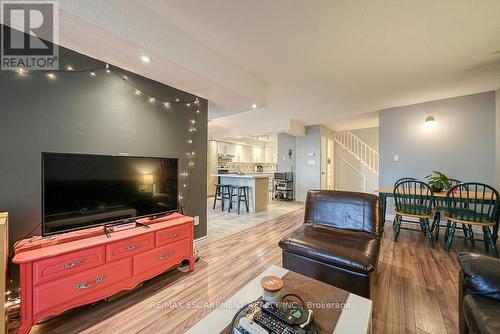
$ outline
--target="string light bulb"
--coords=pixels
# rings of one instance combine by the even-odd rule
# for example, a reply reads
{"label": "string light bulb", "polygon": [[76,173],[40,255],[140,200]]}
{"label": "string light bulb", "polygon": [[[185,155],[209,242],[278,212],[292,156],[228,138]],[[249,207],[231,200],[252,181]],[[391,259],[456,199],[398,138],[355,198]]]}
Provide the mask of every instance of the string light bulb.
{"label": "string light bulb", "polygon": [[90,75],[92,76],[96,76],[96,73],[94,71],[90,71]]}
{"label": "string light bulb", "polygon": [[69,65],[66,67],[67,71],[73,71],[74,70],[72,66],[70,65]]}
{"label": "string light bulb", "polygon": [[136,89],[135,91],[135,95],[141,95],[142,93],[140,90]]}
{"label": "string light bulb", "polygon": [[110,69],[109,68],[105,70],[107,72],[105,73],[109,73],[107,74],[111,73]]}
{"label": "string light bulb", "polygon": [[190,138],[188,141],[189,144],[192,144],[193,142]]}
{"label": "string light bulb", "polygon": [[20,74],[25,74],[25,70],[22,68],[18,68],[17,72]]}
{"label": "string light bulb", "polygon": [[174,101],[179,102],[180,101],[179,98],[175,98],[177,99]]}
{"label": "string light bulb", "polygon": [[201,112],[198,110],[196,110],[196,113],[199,114]]}
{"label": "string light bulb", "polygon": [[164,102],[163,104],[166,108],[170,108],[170,103],[168,102]]}
{"label": "string light bulb", "polygon": [[195,124],[196,123],[195,119],[193,119],[189,122],[191,122],[191,124]]}
{"label": "string light bulb", "polygon": [[46,76],[50,79],[55,79],[55,74],[50,72],[51,73],[47,73]]}
{"label": "string light bulb", "polygon": [[189,103],[186,104],[188,108],[189,107],[192,105]]}
{"label": "string light bulb", "polygon": [[257,108],[257,104],[252,104],[252,108],[254,109]]}
{"label": "string light bulb", "polygon": [[157,100],[153,97],[151,97],[147,100],[151,103],[154,104],[156,101]]}
{"label": "string light bulb", "polygon": [[125,80],[127,80],[129,78],[126,76],[121,77]]}

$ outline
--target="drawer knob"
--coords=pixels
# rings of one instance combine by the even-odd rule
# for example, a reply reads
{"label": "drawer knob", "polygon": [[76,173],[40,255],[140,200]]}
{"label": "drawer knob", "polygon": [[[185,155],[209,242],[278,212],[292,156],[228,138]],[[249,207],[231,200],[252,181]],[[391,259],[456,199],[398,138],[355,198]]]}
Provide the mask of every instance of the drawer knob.
{"label": "drawer knob", "polygon": [[61,265],[62,269],[69,269],[75,266],[76,265],[80,265],[85,263],[85,259],[78,259],[74,261],[69,263],[65,263]]}
{"label": "drawer knob", "polygon": [[128,251],[136,249],[142,246],[142,243],[136,243],[132,244],[129,244],[125,246],[125,250]]}
{"label": "drawer knob", "polygon": [[81,282],[75,285],[75,288],[78,289],[87,289],[93,287],[97,285],[103,281],[105,277],[102,273],[101,275],[97,276],[95,280],[92,282]]}
{"label": "drawer knob", "polygon": [[166,259],[174,255],[175,253],[175,251],[174,250],[170,250],[167,254],[162,254],[158,256],[157,257],[158,260],[161,261]]}

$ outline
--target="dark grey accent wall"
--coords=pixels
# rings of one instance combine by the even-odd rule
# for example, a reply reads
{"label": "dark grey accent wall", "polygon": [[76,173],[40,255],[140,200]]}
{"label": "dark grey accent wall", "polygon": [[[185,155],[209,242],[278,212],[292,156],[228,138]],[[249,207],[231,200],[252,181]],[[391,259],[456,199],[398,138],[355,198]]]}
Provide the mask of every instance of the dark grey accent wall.
{"label": "dark grey accent wall", "polygon": [[[495,92],[484,93],[440,100],[384,110],[380,111],[380,186],[391,187],[399,177],[414,177],[422,179],[434,170],[439,170],[451,177],[465,181],[478,181],[494,185],[495,149]],[[438,125],[434,128],[429,130],[424,129],[424,120],[429,115],[435,116]],[[396,154],[400,156],[400,162],[394,162],[392,157]]]}
{"label": "dark grey accent wall", "polygon": [[[186,203],[186,214],[200,217],[200,224],[195,227],[195,237],[206,236],[207,160],[207,101],[202,99],[198,108],[200,113],[196,114],[197,107],[172,104],[169,110],[159,103],[149,104],[144,96],[136,96],[130,84],[145,92],[166,100],[187,100],[194,99],[193,95],[117,68],[112,69],[129,76],[126,82],[120,76],[100,70],[96,71],[96,76],[90,76],[88,72],[78,73],[55,72],[56,79],[49,80],[43,72],[33,72],[23,75],[14,72],[0,71],[0,211],[8,211],[10,216],[10,242],[20,239],[35,228],[34,234],[40,234],[40,228],[36,226],[41,222],[41,151],[107,154],[126,152],[130,155],[179,158],[180,172],[187,163],[187,152],[195,151],[195,164],[191,171],[190,188]],[[103,66],[102,62],[61,47],[60,52],[60,66],[72,65],[75,70]],[[197,130],[192,137],[194,144],[188,144],[189,120],[197,117]],[[185,182],[180,176],[180,190]]]}

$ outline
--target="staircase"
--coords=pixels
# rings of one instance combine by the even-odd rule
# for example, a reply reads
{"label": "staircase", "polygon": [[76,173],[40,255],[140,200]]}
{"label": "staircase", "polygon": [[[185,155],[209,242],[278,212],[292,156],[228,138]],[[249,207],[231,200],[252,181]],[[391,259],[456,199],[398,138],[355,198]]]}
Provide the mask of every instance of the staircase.
{"label": "staircase", "polygon": [[335,142],[341,146],[351,154],[372,172],[377,175],[379,174],[379,156],[378,152],[356,136],[356,135],[347,130],[342,131],[334,132],[334,136]]}

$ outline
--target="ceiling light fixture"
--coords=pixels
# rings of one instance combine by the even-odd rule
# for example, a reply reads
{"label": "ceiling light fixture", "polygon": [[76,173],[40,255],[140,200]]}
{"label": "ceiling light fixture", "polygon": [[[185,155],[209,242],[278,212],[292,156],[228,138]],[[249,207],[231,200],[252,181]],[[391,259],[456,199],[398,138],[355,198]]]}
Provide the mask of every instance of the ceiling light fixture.
{"label": "ceiling light fixture", "polygon": [[257,108],[257,104],[253,103],[255,104],[252,104],[252,108],[254,109]]}
{"label": "ceiling light fixture", "polygon": [[150,57],[145,55],[141,55],[140,58],[142,62],[147,63],[151,62],[151,58]]}

